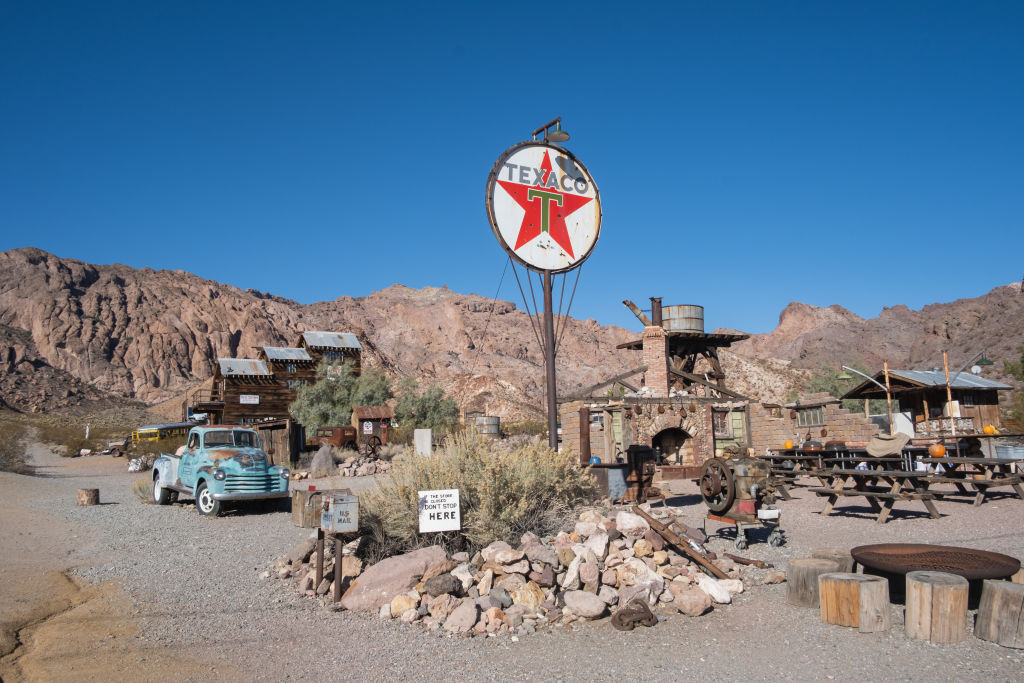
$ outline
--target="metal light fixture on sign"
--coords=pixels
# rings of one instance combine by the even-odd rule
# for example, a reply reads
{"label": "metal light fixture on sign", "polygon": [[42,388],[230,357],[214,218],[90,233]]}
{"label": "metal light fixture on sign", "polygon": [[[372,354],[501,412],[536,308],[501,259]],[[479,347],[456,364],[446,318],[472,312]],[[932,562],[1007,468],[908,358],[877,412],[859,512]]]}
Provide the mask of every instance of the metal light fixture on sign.
{"label": "metal light fixture on sign", "polygon": [[846,380],[853,379],[853,375],[852,375],[848,372],[844,370],[837,376],[837,379],[844,380]]}
{"label": "metal light fixture on sign", "polygon": [[981,358],[975,363],[980,366],[990,366],[994,364],[993,360],[988,359],[983,351]]}
{"label": "metal light fixture on sign", "polygon": [[562,129],[560,119],[557,119],[554,130],[546,134],[546,140],[553,142],[565,142],[570,139],[570,135]]}

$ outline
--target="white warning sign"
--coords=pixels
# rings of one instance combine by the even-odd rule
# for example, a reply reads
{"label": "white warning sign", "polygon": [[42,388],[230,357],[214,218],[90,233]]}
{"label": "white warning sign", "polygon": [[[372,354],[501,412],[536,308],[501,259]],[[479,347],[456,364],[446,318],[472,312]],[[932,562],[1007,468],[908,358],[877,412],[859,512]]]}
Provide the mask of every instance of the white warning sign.
{"label": "white warning sign", "polygon": [[420,533],[461,530],[461,519],[459,495],[458,489],[444,490],[418,491],[419,527]]}

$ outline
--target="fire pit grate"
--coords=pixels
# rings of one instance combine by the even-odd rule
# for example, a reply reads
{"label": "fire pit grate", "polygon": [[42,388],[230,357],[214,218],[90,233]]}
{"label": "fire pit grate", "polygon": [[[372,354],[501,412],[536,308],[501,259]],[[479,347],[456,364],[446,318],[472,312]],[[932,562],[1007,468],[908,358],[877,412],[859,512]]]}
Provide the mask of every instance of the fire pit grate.
{"label": "fire pit grate", "polygon": [[969,580],[1003,578],[1013,575],[1020,567],[1020,561],[1010,556],[992,552],[966,548],[921,544],[876,544],[856,547],[850,551],[853,558],[863,566],[894,574],[903,574],[918,570],[946,572],[959,575]]}

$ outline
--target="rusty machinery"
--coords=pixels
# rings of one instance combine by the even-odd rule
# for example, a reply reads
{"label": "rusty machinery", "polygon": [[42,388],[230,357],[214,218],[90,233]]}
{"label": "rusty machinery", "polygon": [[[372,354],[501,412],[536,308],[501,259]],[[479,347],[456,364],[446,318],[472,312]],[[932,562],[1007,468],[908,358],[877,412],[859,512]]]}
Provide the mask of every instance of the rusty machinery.
{"label": "rusty machinery", "polygon": [[703,463],[698,481],[702,497],[709,511],[705,518],[736,525],[736,547],[741,550],[747,547],[746,530],[750,528],[771,528],[768,543],[776,547],[784,543],[780,521],[780,511],[774,507],[774,489],[770,480],[770,462],[754,458],[725,459],[715,457]]}

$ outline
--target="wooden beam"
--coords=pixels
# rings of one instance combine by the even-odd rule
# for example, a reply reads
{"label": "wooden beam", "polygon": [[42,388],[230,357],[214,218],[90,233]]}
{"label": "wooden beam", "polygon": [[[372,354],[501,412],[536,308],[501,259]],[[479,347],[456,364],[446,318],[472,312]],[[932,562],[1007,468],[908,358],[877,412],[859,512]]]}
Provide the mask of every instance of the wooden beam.
{"label": "wooden beam", "polygon": [[698,384],[702,385],[736,399],[748,401],[752,399],[731,390],[726,389],[706,380],[702,377],[688,372],[684,372],[670,369],[669,373]]}
{"label": "wooden beam", "polygon": [[584,389],[579,392],[561,400],[561,402],[569,402],[577,400],[584,400],[590,397],[591,393],[606,386],[619,382],[631,376],[647,371],[648,365],[643,365],[620,374]]}

